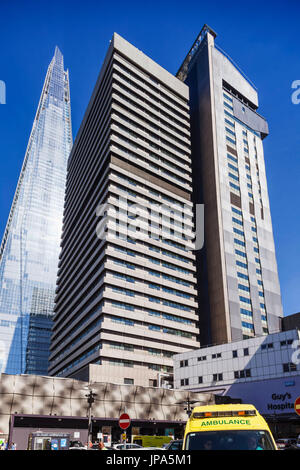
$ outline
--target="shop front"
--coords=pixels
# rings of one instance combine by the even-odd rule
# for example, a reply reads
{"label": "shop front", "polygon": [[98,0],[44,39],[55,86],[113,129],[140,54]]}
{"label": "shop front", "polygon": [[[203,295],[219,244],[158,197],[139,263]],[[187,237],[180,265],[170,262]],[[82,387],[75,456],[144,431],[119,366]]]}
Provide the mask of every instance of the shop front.
{"label": "shop front", "polygon": [[[60,436],[67,437],[70,442],[78,441],[86,446],[88,439],[88,418],[57,416],[44,416],[24,415],[14,414],[11,418],[9,436],[9,441],[16,443],[18,450],[54,450],[62,450]],[[162,436],[170,436],[182,439],[186,421],[142,420],[133,419],[129,427],[126,431],[126,438],[130,443],[133,435]],[[120,441],[124,435],[124,431],[119,426],[118,419],[109,419],[92,417],[92,442],[97,442],[101,439],[109,446]],[[51,436],[54,436],[58,442],[58,448],[51,445]],[[35,446],[32,443],[32,436],[36,436],[39,432],[41,435],[37,436],[39,440]],[[44,445],[41,444],[42,441],[47,443]]]}

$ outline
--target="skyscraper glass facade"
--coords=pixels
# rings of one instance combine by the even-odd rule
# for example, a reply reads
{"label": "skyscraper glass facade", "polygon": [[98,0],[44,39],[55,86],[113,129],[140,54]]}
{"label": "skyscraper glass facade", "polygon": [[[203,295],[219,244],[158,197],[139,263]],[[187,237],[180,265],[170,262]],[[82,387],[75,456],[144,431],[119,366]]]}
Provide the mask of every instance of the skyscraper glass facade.
{"label": "skyscraper glass facade", "polygon": [[53,310],[61,235],[67,163],[72,144],[71,116],[68,71],[64,70],[63,56],[57,47],[54,56],[49,66],[43,88],[11,209],[0,249],[0,372],[11,374],[28,373],[47,374],[48,364],[48,348],[51,331],[51,317]]}

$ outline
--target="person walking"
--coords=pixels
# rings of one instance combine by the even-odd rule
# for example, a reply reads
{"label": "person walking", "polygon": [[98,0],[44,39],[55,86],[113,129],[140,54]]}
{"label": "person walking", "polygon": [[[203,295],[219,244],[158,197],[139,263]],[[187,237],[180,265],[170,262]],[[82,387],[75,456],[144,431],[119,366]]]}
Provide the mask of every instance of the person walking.
{"label": "person walking", "polygon": [[99,450],[107,450],[107,449],[104,444],[103,441],[99,441],[98,447],[99,445]]}
{"label": "person walking", "polygon": [[9,444],[8,440],[5,440],[3,443],[2,451],[3,450],[9,450]]}

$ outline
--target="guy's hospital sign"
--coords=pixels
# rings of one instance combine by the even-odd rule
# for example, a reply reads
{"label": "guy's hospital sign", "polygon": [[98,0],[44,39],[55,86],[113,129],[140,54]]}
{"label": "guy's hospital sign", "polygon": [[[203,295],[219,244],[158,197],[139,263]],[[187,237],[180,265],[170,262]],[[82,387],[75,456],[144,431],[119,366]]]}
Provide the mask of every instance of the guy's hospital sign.
{"label": "guy's hospital sign", "polygon": [[4,81],[0,80],[0,104],[6,104],[6,86]]}

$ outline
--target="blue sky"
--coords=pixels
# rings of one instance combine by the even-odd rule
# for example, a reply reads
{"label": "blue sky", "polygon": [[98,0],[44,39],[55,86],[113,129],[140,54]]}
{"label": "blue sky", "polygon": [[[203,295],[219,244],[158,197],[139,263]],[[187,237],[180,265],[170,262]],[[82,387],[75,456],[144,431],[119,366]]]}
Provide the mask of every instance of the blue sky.
{"label": "blue sky", "polygon": [[12,201],[45,75],[56,45],[62,50],[70,74],[73,133],[75,137],[90,97],[113,32],[118,33],[172,73],[176,72],[204,23],[208,24],[218,33],[217,42],[235,61],[258,88],[260,105],[259,112],[268,119],[271,134],[264,142],[266,167],[280,280],[285,314],[300,312],[299,286],[300,282],[300,212],[299,208],[300,152],[300,105],[292,104],[291,97],[292,92],[291,85],[294,80],[300,80],[300,45],[299,41],[300,1],[215,1],[211,2],[198,0],[147,1],[57,0],[0,0],[0,80],[5,81],[7,89],[7,104],[0,107],[0,238],[3,233]]}

